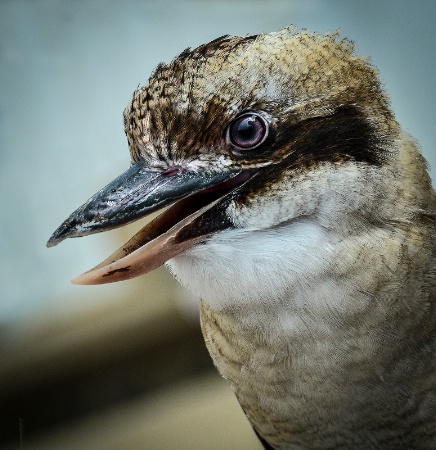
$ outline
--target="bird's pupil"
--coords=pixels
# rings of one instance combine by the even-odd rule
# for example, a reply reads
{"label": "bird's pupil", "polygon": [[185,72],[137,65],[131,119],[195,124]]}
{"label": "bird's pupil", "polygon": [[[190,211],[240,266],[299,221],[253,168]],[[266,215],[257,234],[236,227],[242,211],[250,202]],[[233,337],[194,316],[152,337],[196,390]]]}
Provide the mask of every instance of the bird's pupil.
{"label": "bird's pupil", "polygon": [[243,141],[248,141],[252,140],[255,136],[256,134],[256,129],[254,123],[254,119],[250,117],[251,118],[246,118],[240,122],[237,131],[238,138]]}

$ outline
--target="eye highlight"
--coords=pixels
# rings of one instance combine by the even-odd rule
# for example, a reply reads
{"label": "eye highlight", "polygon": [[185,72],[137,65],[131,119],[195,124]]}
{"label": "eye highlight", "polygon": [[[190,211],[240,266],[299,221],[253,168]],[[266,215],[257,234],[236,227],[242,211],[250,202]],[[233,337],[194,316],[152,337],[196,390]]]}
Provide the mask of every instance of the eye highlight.
{"label": "eye highlight", "polygon": [[230,144],[242,150],[249,150],[255,148],[265,141],[269,131],[268,124],[264,118],[258,113],[250,112],[252,113],[246,113],[238,117],[229,125],[227,133],[227,139]]}

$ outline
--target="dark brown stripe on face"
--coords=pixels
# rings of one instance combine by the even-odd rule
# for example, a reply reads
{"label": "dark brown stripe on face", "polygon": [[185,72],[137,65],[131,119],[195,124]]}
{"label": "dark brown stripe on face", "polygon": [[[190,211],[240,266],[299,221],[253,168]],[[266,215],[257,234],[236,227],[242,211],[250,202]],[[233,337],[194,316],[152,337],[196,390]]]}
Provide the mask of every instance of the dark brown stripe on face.
{"label": "dark brown stripe on face", "polygon": [[301,166],[312,165],[323,161],[337,163],[353,160],[357,162],[362,162],[373,165],[382,165],[384,157],[383,142],[365,116],[356,106],[345,106],[340,108],[332,115],[324,117],[307,119],[296,124],[280,126],[274,146],[280,153],[284,151],[290,155],[285,158],[288,164]]}
{"label": "dark brown stripe on face", "polygon": [[378,134],[359,109],[353,106],[339,108],[332,116],[307,119],[298,123],[282,124],[277,127],[275,141],[267,148],[262,148],[253,160],[259,161],[263,158],[278,161],[263,169],[260,169],[259,174],[247,183],[239,197],[241,202],[244,203],[244,198],[251,197],[264,190],[265,184],[282,178],[284,173],[288,173],[291,178],[293,172],[307,172],[314,169],[320,164],[329,162],[338,165],[353,161],[376,166],[382,165],[387,156],[387,143]]}
{"label": "dark brown stripe on face", "polygon": [[334,114],[328,116],[311,118],[295,123],[295,118],[291,117],[286,121],[277,124],[277,128],[270,131],[270,137],[260,146],[253,150],[247,151],[237,159],[250,163],[262,162],[269,159],[287,167],[311,167],[321,162],[343,163],[351,160],[374,165],[382,165],[386,152],[384,148],[386,144],[378,134],[375,128],[358,108],[353,106],[345,106],[336,110]]}

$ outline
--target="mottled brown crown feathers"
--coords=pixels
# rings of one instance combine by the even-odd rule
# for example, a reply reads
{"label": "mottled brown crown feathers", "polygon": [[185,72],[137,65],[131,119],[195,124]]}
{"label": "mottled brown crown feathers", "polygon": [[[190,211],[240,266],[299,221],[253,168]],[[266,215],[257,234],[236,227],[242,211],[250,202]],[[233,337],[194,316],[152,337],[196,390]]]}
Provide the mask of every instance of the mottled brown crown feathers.
{"label": "mottled brown crown feathers", "polygon": [[382,135],[391,133],[395,123],[389,108],[389,101],[380,86],[376,69],[363,57],[355,56],[353,43],[339,37],[338,33],[322,35],[305,31],[298,32],[291,27],[273,33],[241,37],[223,36],[192,50],[186,49],[169,64],[160,64],[152,74],[146,85],[137,89],[124,113],[124,124],[133,163],[141,157],[154,163],[174,163],[187,158],[200,159],[210,153],[229,159],[224,137],[226,126],[241,112],[253,110],[261,110],[267,113],[278,129],[283,122],[293,125],[307,119],[330,116],[341,107],[356,106],[367,116]]}

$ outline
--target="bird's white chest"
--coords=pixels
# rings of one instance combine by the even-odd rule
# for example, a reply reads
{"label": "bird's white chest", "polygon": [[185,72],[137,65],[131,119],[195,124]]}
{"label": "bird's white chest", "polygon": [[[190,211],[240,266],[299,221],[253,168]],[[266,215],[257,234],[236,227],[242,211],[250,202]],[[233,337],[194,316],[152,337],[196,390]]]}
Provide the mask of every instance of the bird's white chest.
{"label": "bird's white chest", "polygon": [[[380,382],[380,376],[366,366],[374,356],[378,337],[362,334],[364,327],[375,329],[386,319],[373,294],[377,287],[386,283],[386,272],[390,276],[394,266],[387,270],[385,259],[377,256],[396,251],[396,246],[382,233],[341,238],[314,223],[302,221],[263,231],[234,230],[216,235],[208,242],[195,246],[169,262],[170,269],[183,284],[204,300],[201,307],[202,327],[208,349],[220,373],[229,380],[244,410],[252,423],[269,442],[277,442],[277,448],[300,448],[278,445],[291,437],[298,440],[300,426],[306,432],[313,426],[325,425],[327,411],[333,417],[332,411],[340,411],[336,423],[353,419],[353,414],[361,414],[367,392],[362,392],[362,402],[358,397],[359,367],[365,367],[369,378],[364,383]],[[332,428],[324,426],[324,443],[336,439],[337,431],[333,422]],[[344,419],[342,408],[351,399],[354,406]],[[304,449],[304,435],[301,444]]]}

